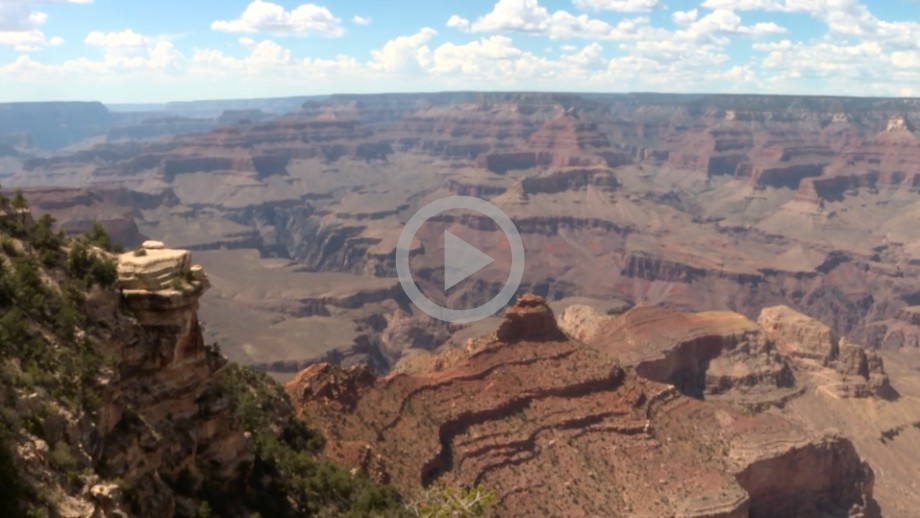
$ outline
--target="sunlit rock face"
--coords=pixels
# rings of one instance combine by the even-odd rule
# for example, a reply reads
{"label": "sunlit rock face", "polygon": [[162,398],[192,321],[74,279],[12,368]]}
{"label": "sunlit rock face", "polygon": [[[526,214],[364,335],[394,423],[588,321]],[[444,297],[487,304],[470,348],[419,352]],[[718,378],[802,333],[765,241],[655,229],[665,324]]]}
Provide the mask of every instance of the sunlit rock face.
{"label": "sunlit rock face", "polygon": [[[430,484],[472,485],[481,483],[496,492],[497,515],[569,516],[590,515],[717,517],[833,515],[874,516],[873,474],[847,439],[834,435],[817,435],[777,415],[743,415],[724,405],[686,396],[673,384],[650,379],[644,373],[664,379],[690,377],[689,366],[709,362],[709,379],[734,381],[738,389],[726,391],[733,397],[757,396],[757,385],[779,390],[787,372],[759,327],[739,314],[723,313],[687,315],[644,307],[617,318],[585,313],[563,317],[566,331],[581,329],[589,344],[565,337],[542,297],[525,294],[507,309],[497,331],[470,341],[465,349],[447,350],[431,362],[432,368],[374,378],[366,369],[317,365],[304,369],[286,388],[302,417],[325,431],[328,457],[351,468],[368,469],[406,492]],[[597,333],[587,332],[591,317],[596,318]]]}

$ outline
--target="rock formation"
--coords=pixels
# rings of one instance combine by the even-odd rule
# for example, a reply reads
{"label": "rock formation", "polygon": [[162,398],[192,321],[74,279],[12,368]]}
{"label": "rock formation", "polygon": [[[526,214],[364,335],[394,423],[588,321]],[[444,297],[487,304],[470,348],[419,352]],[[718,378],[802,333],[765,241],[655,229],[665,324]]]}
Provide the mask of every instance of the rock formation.
{"label": "rock formation", "polygon": [[817,365],[834,371],[832,378],[839,378],[835,381],[821,387],[843,397],[871,397],[891,398],[895,395],[891,386],[881,358],[875,352],[851,343],[845,338],[838,339],[830,329],[816,320],[782,305],[764,309],[757,321],[777,343],[780,351],[802,361],[802,368],[807,371],[817,368],[807,360],[817,361]]}
{"label": "rock formation", "polygon": [[[578,95],[524,93],[337,96],[310,99],[293,113],[260,121],[231,123],[203,133],[142,142],[111,142],[53,156],[26,153],[0,159],[4,186],[80,186],[79,191],[28,190],[37,214],[51,213],[70,231],[81,232],[92,219],[102,220],[123,245],[133,247],[150,237],[198,252],[227,250],[206,266],[234,263],[237,271],[223,274],[230,280],[248,275],[242,255],[287,261],[285,282],[268,283],[282,268],[258,268],[262,290],[211,291],[203,298],[203,312],[216,321],[249,322],[230,334],[227,326],[208,326],[232,359],[293,370],[324,358],[370,359],[375,370],[389,369],[415,342],[381,351],[381,331],[362,325],[376,313],[404,312],[408,322],[418,316],[406,304],[395,281],[395,244],[404,220],[428,201],[454,194],[486,197],[510,215],[521,232],[529,261],[524,285],[552,299],[579,296],[665,306],[680,310],[726,309],[756,319],[762,308],[784,303],[819,319],[838,335],[867,346],[894,349],[920,344],[920,333],[898,313],[920,303],[920,254],[915,191],[916,135],[920,111],[914,100],[754,96]],[[503,254],[501,241],[482,218],[444,214],[429,237],[456,230],[469,231],[489,255]],[[488,277],[456,287],[447,302],[472,306],[486,302],[502,278]],[[442,276],[438,246],[429,243],[412,254],[420,282],[435,285]],[[328,340],[307,349],[279,332],[268,338],[251,330],[289,326],[320,331]],[[336,296],[308,287],[294,297],[287,288],[318,285],[316,272],[340,274]],[[420,332],[419,347],[431,348],[451,340]],[[346,332],[328,333],[325,319],[335,319]],[[263,112],[277,114],[266,101]]]}
{"label": "rock formation", "polygon": [[839,354],[838,339],[830,328],[811,318],[793,310],[786,306],[774,306],[763,310],[758,318],[758,322],[776,341],[778,349],[784,353],[794,357],[808,358],[817,360],[826,365],[837,358]]}
{"label": "rock formation", "polygon": [[[498,333],[472,342],[466,352],[457,352],[436,371],[407,373],[372,379],[359,370],[343,371],[325,364],[304,370],[287,388],[305,420],[321,425],[330,440],[326,453],[330,458],[355,466],[368,457],[397,486],[410,493],[417,484],[485,485],[497,492],[497,513],[553,515],[592,514],[722,516],[862,513],[874,517],[873,474],[846,439],[836,436],[815,437],[788,421],[772,416],[746,417],[724,408],[686,397],[673,386],[644,378],[639,368],[634,375],[599,347],[564,338],[552,319],[552,312],[540,297],[524,296],[507,311]],[[738,322],[736,336],[744,336],[750,324]],[[631,337],[619,335],[616,339],[630,342]]]}
{"label": "rock formation", "polygon": [[727,312],[707,312],[695,314],[684,314],[662,308],[637,307],[616,318],[607,318],[587,343],[620,360],[624,364],[633,365],[640,376],[663,383],[670,383],[687,396],[709,399],[729,399],[735,404],[755,409],[781,403],[797,393],[794,378],[788,363],[758,325],[739,314]]}
{"label": "rock formation", "polygon": [[180,511],[173,491],[167,484],[174,484],[181,476],[202,479],[228,490],[239,478],[241,465],[254,459],[239,421],[220,393],[214,391],[218,370],[227,362],[204,345],[196,313],[199,298],[209,284],[201,268],[191,264],[189,251],[166,249],[162,243],[148,241],[137,251],[120,255],[118,266],[118,285],[123,304],[135,315],[136,321],[122,321],[105,336],[105,347],[119,355],[118,369],[107,382],[103,398],[107,403],[99,431],[106,439],[99,454],[105,472],[134,488],[136,504],[144,516],[171,515]]}

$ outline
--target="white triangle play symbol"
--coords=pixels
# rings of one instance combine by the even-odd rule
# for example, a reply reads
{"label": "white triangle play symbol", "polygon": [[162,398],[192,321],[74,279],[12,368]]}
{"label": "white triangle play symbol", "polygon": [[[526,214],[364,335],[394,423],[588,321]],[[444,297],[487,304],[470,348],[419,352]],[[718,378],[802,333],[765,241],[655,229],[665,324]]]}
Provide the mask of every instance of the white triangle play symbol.
{"label": "white triangle play symbol", "polygon": [[449,231],[444,231],[444,287],[445,291],[494,262],[493,258],[466,242]]}

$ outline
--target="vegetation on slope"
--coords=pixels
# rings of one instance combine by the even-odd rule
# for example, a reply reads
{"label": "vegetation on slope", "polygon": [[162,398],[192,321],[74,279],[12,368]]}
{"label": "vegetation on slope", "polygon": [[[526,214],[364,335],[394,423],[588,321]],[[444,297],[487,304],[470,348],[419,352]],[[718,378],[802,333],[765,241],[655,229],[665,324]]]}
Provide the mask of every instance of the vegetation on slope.
{"label": "vegetation on slope", "polygon": [[[105,483],[119,487],[114,497],[133,510],[144,503],[132,501],[133,488],[120,479],[110,479],[93,456],[84,433],[100,420],[101,409],[108,403],[100,398],[100,380],[117,368],[119,358],[103,358],[93,342],[96,327],[106,323],[91,321],[87,305],[93,295],[112,290],[118,275],[113,253],[117,248],[99,225],[74,240],[54,230],[54,219],[47,215],[33,223],[21,192],[12,201],[0,195],[0,516],[13,518],[61,515],[62,506],[90,505],[85,499],[88,488]],[[254,460],[240,468],[238,490],[233,492],[184,472],[175,480],[167,481],[177,496],[197,505],[197,516],[472,516],[481,513],[483,498],[479,493],[470,498],[457,492],[430,493],[420,505],[406,505],[393,488],[376,486],[364,473],[346,471],[322,459],[323,437],[295,418],[284,388],[263,374],[231,363],[218,372],[218,382],[211,388],[228,397],[236,417],[250,437]],[[134,413],[125,409],[126,419]]]}
{"label": "vegetation on slope", "polygon": [[264,374],[245,367],[230,364],[222,373],[222,384],[231,395],[241,414],[245,429],[250,433],[256,449],[256,457],[247,480],[254,496],[247,501],[247,505],[264,516],[363,516],[404,514],[399,495],[392,488],[376,486],[365,474],[358,472],[353,474],[317,457],[324,445],[323,436],[305,426],[303,422],[295,418],[283,388]]}
{"label": "vegetation on slope", "polygon": [[[12,201],[0,195],[0,516],[42,516],[53,512],[55,502],[52,487],[75,487],[81,485],[85,469],[91,471],[86,455],[74,455],[63,436],[62,413],[79,419],[98,410],[100,403],[94,387],[103,361],[80,330],[86,323],[82,309],[86,293],[95,286],[110,287],[116,280],[116,265],[109,256],[83,239],[72,242],[53,228],[54,219],[47,215],[32,225],[23,195],[18,192]],[[17,466],[17,455],[28,454],[41,444],[50,444],[51,480],[40,481],[32,476],[25,476]]]}

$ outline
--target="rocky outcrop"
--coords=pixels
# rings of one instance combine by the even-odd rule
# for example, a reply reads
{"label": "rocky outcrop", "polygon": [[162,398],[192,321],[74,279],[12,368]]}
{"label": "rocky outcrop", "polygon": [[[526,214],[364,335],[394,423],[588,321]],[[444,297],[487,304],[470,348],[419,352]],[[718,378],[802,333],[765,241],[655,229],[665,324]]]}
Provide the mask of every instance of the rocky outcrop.
{"label": "rocky outcrop", "polygon": [[521,180],[520,188],[525,195],[540,194],[553,194],[565,191],[575,191],[585,189],[589,186],[594,186],[602,190],[613,191],[620,185],[611,169],[602,168],[577,168],[558,170],[543,175],[526,177]]}
{"label": "rocky outcrop", "polygon": [[652,380],[673,385],[684,394],[698,398],[730,398],[733,403],[758,409],[774,404],[780,405],[797,392],[793,375],[788,363],[757,324],[736,313],[714,312],[687,314],[661,308],[645,306],[635,308],[616,318],[605,318],[599,323],[601,327],[587,343],[621,360],[624,364],[633,365],[639,375]]}
{"label": "rocky outcrop", "polygon": [[822,324],[818,321],[793,310],[786,306],[774,306],[763,310],[757,320],[759,325],[763,327],[765,331],[775,339],[778,349],[789,356],[815,359],[826,365],[837,358],[839,354],[838,339],[830,328]]}
{"label": "rocky outcrop", "polygon": [[[836,381],[824,386],[841,397],[879,397],[889,399],[896,396],[891,386],[881,358],[873,351],[867,351],[862,347],[851,343],[845,338],[838,339],[829,327],[812,318],[795,311],[785,306],[778,306],[763,309],[758,321],[768,334],[777,341],[778,349],[796,359],[817,361],[819,365],[832,372],[824,375]],[[813,370],[814,366],[809,365],[807,361],[800,367],[806,370]]]}
{"label": "rocky outcrop", "polygon": [[346,369],[337,368],[328,363],[320,363],[306,368],[297,374],[297,376],[286,384],[286,389],[296,401],[313,400],[321,401],[324,406],[336,406],[342,411],[348,411],[354,408],[363,393],[373,385],[376,378],[366,366],[357,366]]}
{"label": "rocky outcrop", "polygon": [[[481,94],[477,98],[448,105],[436,104],[424,107],[410,114],[392,128],[397,150],[412,150],[453,159],[465,158],[474,160],[487,153],[511,151],[511,155],[481,159],[480,164],[500,174],[509,170],[533,167],[536,163],[536,156],[528,153],[522,148],[527,139],[545,123],[561,114],[569,102],[581,102],[576,96],[537,94]],[[521,150],[523,154],[515,154],[513,150]]]}
{"label": "rocky outcrop", "polygon": [[543,298],[530,294],[525,294],[517,300],[516,304],[508,309],[505,313],[504,318],[496,333],[496,338],[500,341],[506,343],[515,343],[523,340],[532,341],[559,339],[564,336],[559,330],[553,313]]}
{"label": "rocky outcrop", "polygon": [[577,304],[566,307],[558,319],[558,327],[567,335],[577,340],[587,342],[593,340],[594,338],[612,318],[601,314],[595,309],[586,305]]}
{"label": "rocky outcrop", "polygon": [[903,348],[920,348],[920,306],[911,306],[900,309],[894,318],[873,322],[851,334],[851,338],[856,342],[865,344],[869,347],[888,350],[897,350]]}
{"label": "rocky outcrop", "polygon": [[[540,298],[526,295],[507,311],[500,333],[472,341],[465,351],[452,350],[436,370],[397,374],[371,380],[364,375],[327,366],[312,367],[287,386],[304,419],[322,426],[330,440],[325,453],[332,459],[357,468],[361,458],[370,459],[393,484],[411,493],[416,484],[484,485],[497,493],[496,512],[534,515],[609,514],[613,508],[629,515],[746,516],[755,510],[769,516],[780,500],[783,514],[853,512],[873,516],[872,471],[859,458],[848,441],[837,437],[813,437],[792,423],[773,416],[746,417],[680,394],[674,387],[631,374],[600,349],[560,337],[547,341],[548,330],[557,328]],[[803,486],[782,482],[812,464],[823,467]],[[324,388],[331,380],[341,384],[339,389]]]}
{"label": "rocky outcrop", "polygon": [[596,167],[615,167],[632,162],[629,154],[612,148],[606,136],[600,131],[595,123],[581,120],[574,110],[570,109],[563,114],[547,122],[527,139],[526,145],[518,149],[485,153],[477,158],[477,165],[499,174],[503,174],[510,170],[535,168]]}
{"label": "rocky outcrop", "polygon": [[188,251],[166,249],[161,243],[147,242],[142,249],[145,253],[130,252],[119,257],[119,283],[123,305],[135,315],[136,320],[119,322],[105,337],[105,347],[119,355],[117,370],[106,383],[102,398],[106,403],[99,432],[105,439],[98,452],[103,471],[112,477],[118,477],[135,490],[133,497],[139,517],[190,512],[181,508],[171,487],[181,478],[206,479],[216,487],[226,490],[239,480],[241,466],[254,459],[238,417],[215,386],[218,372],[226,362],[219,354],[205,347],[196,313],[199,298],[208,285],[204,271],[191,265]]}
{"label": "rocky outcrop", "polygon": [[889,378],[884,368],[883,360],[875,351],[867,350],[861,346],[851,344],[844,337],[840,345],[840,354],[834,367],[843,377],[842,383],[839,387],[840,394],[850,397],[878,397],[886,399],[895,399],[897,395],[890,383]]}
{"label": "rocky outcrop", "polygon": [[880,189],[901,189],[909,191],[917,191],[920,187],[920,175],[915,166],[920,157],[920,140],[914,134],[904,117],[900,116],[890,119],[884,131],[843,152],[830,163],[823,176],[802,183],[799,194],[800,199],[813,200],[840,201],[844,196],[859,190],[876,191]]}

